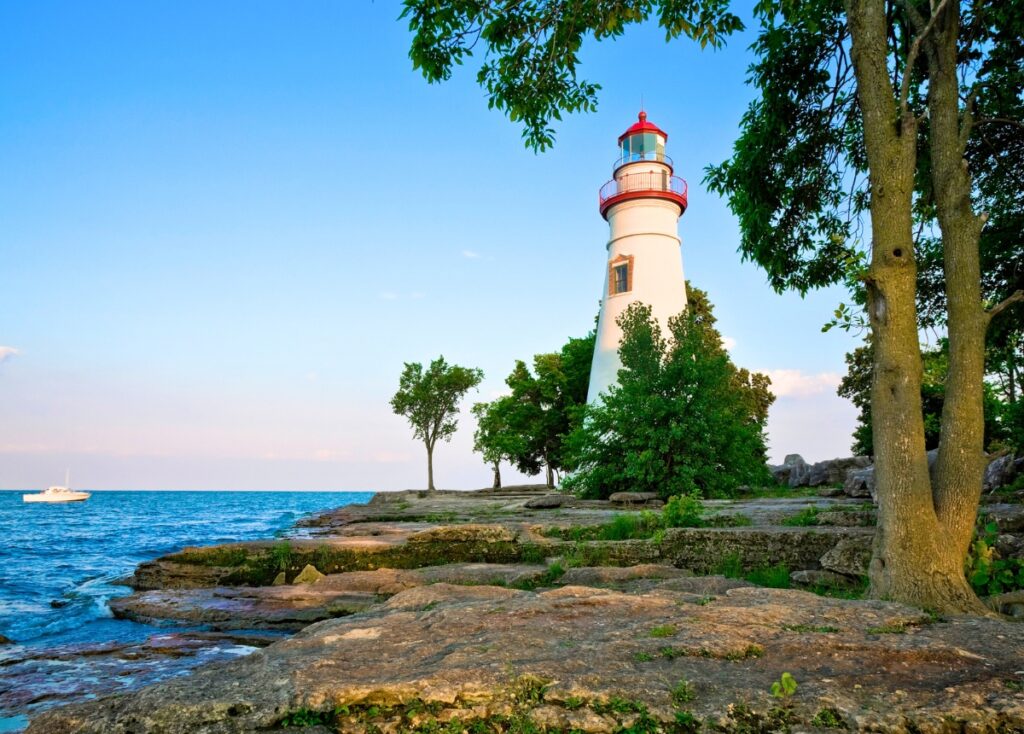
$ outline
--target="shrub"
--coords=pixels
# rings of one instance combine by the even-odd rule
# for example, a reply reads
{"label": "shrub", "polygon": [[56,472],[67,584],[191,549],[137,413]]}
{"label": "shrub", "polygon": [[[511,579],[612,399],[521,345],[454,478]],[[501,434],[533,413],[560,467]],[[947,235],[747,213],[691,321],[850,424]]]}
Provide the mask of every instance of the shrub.
{"label": "shrub", "polygon": [[705,525],[703,515],[705,510],[699,493],[695,491],[687,494],[682,494],[670,497],[662,510],[662,519],[666,527],[701,527]]}

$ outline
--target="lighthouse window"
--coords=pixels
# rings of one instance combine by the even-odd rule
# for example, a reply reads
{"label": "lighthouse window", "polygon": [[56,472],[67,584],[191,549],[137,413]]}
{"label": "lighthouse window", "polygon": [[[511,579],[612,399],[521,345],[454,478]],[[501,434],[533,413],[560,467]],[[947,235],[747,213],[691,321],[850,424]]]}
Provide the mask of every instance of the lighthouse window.
{"label": "lighthouse window", "polygon": [[614,284],[614,293],[620,293],[628,291],[628,264],[624,264],[614,268],[615,281]]}

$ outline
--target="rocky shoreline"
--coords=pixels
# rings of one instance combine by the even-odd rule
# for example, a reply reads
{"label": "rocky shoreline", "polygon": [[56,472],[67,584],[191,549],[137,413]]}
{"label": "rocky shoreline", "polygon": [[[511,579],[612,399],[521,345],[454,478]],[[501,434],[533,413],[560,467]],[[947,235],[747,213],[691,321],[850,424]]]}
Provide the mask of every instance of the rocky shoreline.
{"label": "rocky shoreline", "polygon": [[[641,538],[609,539],[599,531],[623,516],[635,517],[659,504],[642,497],[621,498],[618,504],[549,495],[542,487],[471,492],[396,492],[307,519],[293,539],[192,548],[141,565],[129,581],[135,592],[110,604],[117,617],[203,626],[211,636],[246,629],[293,635],[237,660],[202,666],[191,674],[130,692],[49,710],[33,718],[29,732],[188,732],[339,731],[366,734],[576,731],[588,732],[865,730],[901,732],[1024,731],[1024,629],[1009,620],[969,618],[941,619],[901,605],[836,597],[855,595],[869,554],[874,510],[860,500],[814,494],[709,502],[709,527],[667,529]],[[785,672],[798,683],[792,695],[771,693]],[[1017,504],[995,512],[1012,523]],[[753,582],[814,589],[766,588]]]}

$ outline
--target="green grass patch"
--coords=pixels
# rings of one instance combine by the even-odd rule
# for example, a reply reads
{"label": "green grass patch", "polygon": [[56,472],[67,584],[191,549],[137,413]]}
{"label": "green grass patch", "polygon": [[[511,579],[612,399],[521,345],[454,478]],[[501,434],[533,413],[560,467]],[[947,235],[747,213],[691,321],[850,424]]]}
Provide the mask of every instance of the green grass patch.
{"label": "green grass patch", "polygon": [[800,633],[812,633],[825,634],[836,633],[840,632],[839,628],[832,626],[813,626],[804,624],[790,625],[782,625],[783,630]]}
{"label": "green grass patch", "polygon": [[793,515],[783,519],[780,523],[785,526],[797,527],[817,526],[819,510],[816,506],[810,506]]}
{"label": "green grass patch", "polygon": [[668,624],[660,625],[653,628],[649,631],[649,636],[655,638],[664,638],[673,636],[677,633],[677,629],[674,625]]}
{"label": "green grass patch", "polygon": [[674,705],[680,706],[691,701],[695,698],[695,692],[692,684],[688,680],[682,679],[670,691],[670,697]]}
{"label": "green grass patch", "polygon": [[752,570],[745,575],[745,579],[757,585],[771,588],[788,589],[791,585],[790,573],[788,567],[784,564],[777,564],[773,566],[757,568]]}

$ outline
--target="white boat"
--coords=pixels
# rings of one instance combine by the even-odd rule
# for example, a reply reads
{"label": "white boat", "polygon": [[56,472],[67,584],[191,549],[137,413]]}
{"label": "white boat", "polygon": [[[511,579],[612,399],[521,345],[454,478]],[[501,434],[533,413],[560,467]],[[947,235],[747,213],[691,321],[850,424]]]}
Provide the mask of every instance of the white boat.
{"label": "white boat", "polygon": [[70,489],[70,471],[66,475],[65,486],[52,486],[41,492],[29,494],[23,494],[23,501],[29,503],[62,503],[83,501],[88,499],[92,494],[88,492],[76,491]]}

